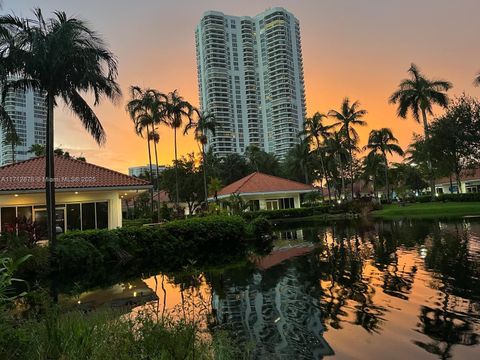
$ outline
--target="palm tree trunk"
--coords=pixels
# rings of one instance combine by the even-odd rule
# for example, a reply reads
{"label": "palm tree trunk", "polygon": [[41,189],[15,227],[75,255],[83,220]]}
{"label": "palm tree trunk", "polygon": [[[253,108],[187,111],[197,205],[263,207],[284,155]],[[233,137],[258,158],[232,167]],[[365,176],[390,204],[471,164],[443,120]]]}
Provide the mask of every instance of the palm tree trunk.
{"label": "palm tree trunk", "polygon": [[52,256],[52,261],[55,261],[55,252],[57,243],[56,240],[56,222],[55,199],[55,183],[54,160],[54,95],[50,90],[47,95],[47,109],[46,138],[46,160],[45,177],[46,199],[47,223],[47,233],[49,241],[49,245]]}
{"label": "palm tree trunk", "polygon": [[153,133],[154,149],[156,168],[156,175],[157,195],[157,221],[160,222],[160,182],[159,171],[158,166],[159,168],[158,159],[157,144],[155,136],[155,129],[154,126],[152,131]]}
{"label": "palm tree trunk", "polygon": [[[345,197],[345,188],[344,171],[343,164],[341,160],[341,158],[339,155],[339,162],[341,174],[342,192],[342,193]],[[341,199],[341,196],[340,197]]]}
{"label": "palm tree trunk", "polygon": [[422,109],[422,114],[424,130],[424,135],[426,143],[427,155],[427,162],[430,174],[430,181],[431,197],[432,201],[435,200],[436,191],[435,186],[435,177],[431,159],[430,145],[429,143],[430,137],[428,123],[425,109]]}
{"label": "palm tree trunk", "polygon": [[[325,178],[327,186],[327,189],[329,197],[329,202],[331,198],[330,191],[330,184],[329,180],[328,175],[325,169],[323,155],[321,154],[320,147],[320,143],[318,138],[316,138],[317,144],[317,151],[320,159],[322,170],[323,175]],[[322,196],[323,198],[323,193]]]}
{"label": "palm tree trunk", "polygon": [[178,174],[178,170],[177,151],[177,129],[178,128],[174,127],[174,148],[175,168],[175,172],[176,192],[176,203],[175,201],[176,208],[175,212],[176,211],[178,210],[179,202],[179,191]]}
{"label": "palm tree trunk", "polygon": [[202,142],[202,153],[203,171],[204,190],[205,194],[205,202],[207,209],[208,207],[208,197],[207,180],[206,165],[206,161],[205,146]]}
{"label": "palm tree trunk", "polygon": [[[153,185],[153,172],[152,161],[151,150],[150,139],[149,135],[150,133],[148,124],[146,124],[147,136],[148,151],[149,165],[150,175],[149,173],[150,179],[150,181]],[[154,207],[153,192],[153,188],[151,188],[150,193],[150,217],[153,222]]]}
{"label": "palm tree trunk", "polygon": [[352,149],[350,144],[349,154],[350,152],[350,169],[351,187],[351,199],[353,202],[354,196],[354,183],[353,166],[353,154]]}
{"label": "palm tree trunk", "polygon": [[390,198],[390,190],[389,186],[388,171],[388,162],[386,154],[384,152],[383,157],[384,155],[385,165],[385,178],[386,184],[387,198],[387,202],[389,202]]}

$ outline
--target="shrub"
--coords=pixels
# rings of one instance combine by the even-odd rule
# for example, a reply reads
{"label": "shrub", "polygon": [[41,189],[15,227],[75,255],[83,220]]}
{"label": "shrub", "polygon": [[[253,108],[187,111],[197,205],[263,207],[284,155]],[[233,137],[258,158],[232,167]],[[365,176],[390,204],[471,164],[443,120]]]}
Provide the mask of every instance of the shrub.
{"label": "shrub", "polygon": [[329,212],[330,206],[324,205],[313,207],[306,207],[289,209],[275,210],[268,210],[252,211],[243,213],[242,216],[247,219],[254,219],[258,217],[263,217],[267,219],[276,219],[297,218],[325,214]]}
{"label": "shrub", "polygon": [[260,216],[252,220],[249,224],[249,231],[252,242],[256,250],[260,252],[265,253],[270,251],[272,246],[272,238],[273,228],[271,223],[264,217]]}

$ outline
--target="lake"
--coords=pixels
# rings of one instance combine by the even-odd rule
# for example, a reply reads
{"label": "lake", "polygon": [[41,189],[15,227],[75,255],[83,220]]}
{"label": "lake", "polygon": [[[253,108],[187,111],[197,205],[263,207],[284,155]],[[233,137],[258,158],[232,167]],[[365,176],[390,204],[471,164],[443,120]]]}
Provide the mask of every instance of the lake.
{"label": "lake", "polygon": [[147,275],[111,286],[60,298],[63,303],[89,310],[105,305],[124,309],[132,314],[148,309],[164,314],[200,319],[205,325],[205,331],[213,326],[226,328],[254,359],[320,359],[324,357],[339,359],[405,358],[420,359],[478,359],[480,352],[480,219],[471,218],[454,221],[416,220],[337,222],[327,226],[310,222],[289,222],[275,225],[277,238],[271,253],[264,256],[253,256],[247,261],[224,268],[192,273]]}

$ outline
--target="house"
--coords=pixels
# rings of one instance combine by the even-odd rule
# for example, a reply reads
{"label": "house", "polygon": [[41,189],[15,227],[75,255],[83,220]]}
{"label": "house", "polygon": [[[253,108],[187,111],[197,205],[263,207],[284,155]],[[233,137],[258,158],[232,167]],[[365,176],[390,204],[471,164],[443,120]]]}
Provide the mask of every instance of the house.
{"label": "house", "polygon": [[[227,200],[234,195],[238,196],[249,205],[250,210],[273,210],[295,208],[301,207],[301,195],[318,190],[311,185],[306,184],[258,172],[255,172],[247,176],[226,186],[219,191],[217,195],[217,200]],[[211,198],[210,201],[215,200]]]}
{"label": "house", "polygon": [[[480,193],[480,167],[475,169],[467,169],[461,172],[460,177],[460,182],[461,186],[460,193]],[[452,178],[448,177],[437,179],[435,185],[437,194],[444,194],[457,193],[458,185],[455,176],[452,176]]]}
{"label": "house", "polygon": [[[55,156],[56,200],[56,219],[57,225],[62,231],[81,230],[101,228],[113,229],[122,226],[122,199],[131,197],[150,188],[150,184],[146,181],[105,168],[82,161],[61,156]],[[22,222],[35,222],[37,229],[37,238],[42,239],[46,238],[46,214],[44,181],[45,167],[45,157],[37,157],[28,160],[0,167],[0,232],[15,228],[16,224]]]}

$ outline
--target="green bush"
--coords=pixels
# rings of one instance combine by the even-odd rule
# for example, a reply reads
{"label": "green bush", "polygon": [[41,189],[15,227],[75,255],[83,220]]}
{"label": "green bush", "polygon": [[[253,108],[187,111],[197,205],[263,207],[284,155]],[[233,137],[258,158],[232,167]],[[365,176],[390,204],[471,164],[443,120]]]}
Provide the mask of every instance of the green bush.
{"label": "green bush", "polygon": [[141,226],[145,224],[148,224],[152,222],[150,218],[138,218],[136,219],[123,219],[122,222],[122,226],[125,227],[136,227]]}
{"label": "green bush", "polygon": [[[231,259],[244,255],[249,247],[256,246],[257,241],[251,234],[251,229],[243,217],[231,216],[209,216],[169,222],[162,225],[121,228],[110,230],[94,230],[66,233],[60,237],[57,250],[59,267],[63,275],[80,273],[113,263],[119,263],[131,266],[138,263],[161,267],[166,270],[177,270],[183,266],[193,263],[200,265],[214,265],[224,263]],[[265,226],[261,231],[269,231]]]}
{"label": "green bush", "polygon": [[[459,194],[440,194],[435,197],[435,202],[480,202],[480,193],[463,193]],[[411,202],[421,203],[425,203],[432,202],[431,195],[420,195],[422,196],[417,196],[410,199]]]}

